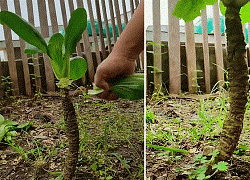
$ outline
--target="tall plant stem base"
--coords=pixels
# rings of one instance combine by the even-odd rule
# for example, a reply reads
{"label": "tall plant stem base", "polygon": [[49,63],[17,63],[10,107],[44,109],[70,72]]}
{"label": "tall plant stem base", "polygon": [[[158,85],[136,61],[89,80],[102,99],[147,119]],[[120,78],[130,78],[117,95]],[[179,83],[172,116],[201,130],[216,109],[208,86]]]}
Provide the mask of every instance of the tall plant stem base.
{"label": "tall plant stem base", "polygon": [[230,5],[229,7],[226,7],[226,11],[225,18],[227,35],[228,51],[227,61],[228,65],[229,84],[229,88],[230,108],[228,116],[223,125],[223,129],[221,135],[218,147],[220,153],[216,160],[217,161],[226,161],[230,159],[238,143],[242,129],[247,100],[248,84],[248,68],[246,62],[246,45],[243,34],[241,21],[239,13],[241,9]]}
{"label": "tall plant stem base", "polygon": [[64,94],[62,98],[62,103],[63,107],[65,124],[66,128],[66,135],[68,139],[68,153],[66,159],[64,170],[63,174],[64,180],[72,180],[75,174],[75,172],[78,160],[79,142],[79,132],[76,113],[72,102],[70,97],[69,96],[69,91],[68,89],[64,89]]}

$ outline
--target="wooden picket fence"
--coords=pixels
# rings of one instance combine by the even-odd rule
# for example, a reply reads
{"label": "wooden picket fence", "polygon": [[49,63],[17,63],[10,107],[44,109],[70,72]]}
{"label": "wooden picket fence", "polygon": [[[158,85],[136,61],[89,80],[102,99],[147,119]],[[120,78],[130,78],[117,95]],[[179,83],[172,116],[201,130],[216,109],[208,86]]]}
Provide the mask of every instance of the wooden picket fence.
{"label": "wooden picket fence", "polygon": [[[181,80],[182,74],[181,70],[182,66],[181,61],[181,55],[185,54],[181,51],[181,47],[183,47],[183,43],[184,41],[185,50],[187,74],[188,92],[193,93],[197,93],[197,56],[196,52],[197,44],[195,37],[196,35],[194,31],[194,25],[193,21],[185,24],[185,40],[180,41],[181,28],[179,19],[172,15],[175,7],[178,0],[168,0],[168,35],[168,39],[167,44],[168,52],[169,68],[167,73],[168,79],[168,89],[169,93],[174,94],[179,94],[181,91],[181,87],[183,82]],[[211,59],[209,50],[212,45],[215,49],[215,61],[217,72],[217,82],[223,82],[225,74],[224,73],[224,67],[225,55],[223,59],[223,53],[226,47],[225,39],[222,39],[219,9],[219,3],[217,2],[212,6],[213,12],[213,25],[214,29],[213,40],[212,44],[209,41],[209,36],[207,30],[207,13],[206,9],[201,12],[202,30],[202,41],[204,65],[205,93],[211,93],[211,82],[210,71]],[[154,72],[154,86],[155,90],[159,89],[165,82],[162,81],[162,66],[163,62],[161,53],[163,48],[160,44],[162,43],[162,35],[161,28],[162,28],[159,17],[160,7],[160,0],[154,0],[152,6],[153,4],[153,29],[152,36],[150,41],[154,41],[153,54],[153,66],[158,70]],[[250,24],[248,24],[248,33],[250,30]],[[250,38],[250,34],[248,34],[249,39]]]}
{"label": "wooden picket fence", "polygon": [[[139,3],[139,0],[67,0],[57,0],[25,0],[27,8],[28,20],[31,24],[35,24],[36,17],[33,11],[38,11],[40,24],[39,30],[44,38],[51,36],[51,28],[53,33],[59,32],[58,15],[62,16],[63,22],[63,27],[65,28],[69,19],[67,15],[68,11],[72,12],[75,9],[79,7],[83,7],[87,10],[91,26],[92,36],[89,36],[87,29],[84,33],[82,39],[78,44],[76,50],[76,55],[85,57],[88,64],[88,70],[86,76],[82,78],[83,84],[87,82],[91,83],[93,80],[96,66],[101,63],[102,60],[106,58],[112,49],[112,45],[116,42],[123,29],[122,26],[122,22],[126,25],[133,14]],[[7,67],[0,61],[0,76],[3,76],[3,68],[8,68],[11,83],[12,95],[20,95],[24,90],[24,94],[30,96],[34,93],[33,86],[37,91],[40,90],[51,92],[56,91],[55,79],[48,56],[44,54],[35,55],[32,57],[28,56],[24,53],[25,43],[21,38],[18,42],[12,40],[12,31],[7,27],[3,27],[4,31],[0,33],[4,33],[5,41],[2,50],[6,51],[8,61],[7,63]],[[21,9],[20,0],[15,0],[9,1],[5,0],[1,0],[0,3],[1,10],[8,10],[10,3],[15,8],[14,12],[23,17],[23,13],[24,9]],[[95,22],[97,21],[98,23],[99,34],[97,34]],[[4,94],[4,90],[2,86],[0,89],[0,96]],[[109,29],[110,23],[112,26],[112,34],[110,34]],[[56,5],[60,5],[60,12],[57,11]],[[106,36],[104,36],[103,29],[106,28]],[[48,12],[50,17],[50,27],[48,20]],[[37,2],[37,10],[34,4],[35,1]],[[23,79],[24,83],[20,82],[20,79]],[[118,27],[118,32],[117,34],[116,27]],[[17,43],[18,47],[13,46]],[[20,53],[15,51],[19,49]],[[69,7],[65,7],[67,3]],[[17,65],[17,63],[21,63],[21,65]],[[31,79],[35,76],[34,80]],[[43,83],[42,79],[45,79]]]}

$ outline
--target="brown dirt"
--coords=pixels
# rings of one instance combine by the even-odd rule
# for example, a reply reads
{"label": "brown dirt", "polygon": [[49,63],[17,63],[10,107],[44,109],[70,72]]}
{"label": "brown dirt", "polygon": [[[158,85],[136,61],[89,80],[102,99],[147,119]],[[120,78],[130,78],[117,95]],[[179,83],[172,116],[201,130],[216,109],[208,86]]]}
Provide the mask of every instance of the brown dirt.
{"label": "brown dirt", "polygon": [[[146,158],[147,156],[147,176],[148,180],[182,180],[189,179],[185,172],[190,170],[189,166],[193,164],[195,155],[204,153],[207,147],[215,147],[218,140],[221,129],[217,127],[213,124],[212,130],[203,133],[198,141],[193,140],[188,133],[188,129],[192,129],[194,128],[199,129],[204,126],[198,122],[199,117],[198,113],[201,109],[200,100],[206,100],[208,105],[206,110],[208,114],[213,111],[212,119],[218,117],[218,111],[221,109],[217,105],[221,98],[221,93],[205,95],[186,95],[174,96],[160,97],[154,100],[148,100],[147,105],[147,109],[155,115],[155,118],[153,122],[147,123],[147,141],[152,144],[162,146],[183,149],[189,151],[188,155],[177,153],[172,154],[165,151],[156,150],[151,148],[147,148]],[[228,170],[210,178],[212,179],[220,180],[229,179],[237,179],[246,180],[250,179],[250,149],[241,156],[234,154],[230,161],[228,161]],[[249,136],[250,134],[250,113],[249,109],[245,116],[244,127],[239,143],[246,145],[250,148]],[[181,127],[182,138],[180,138],[178,128]],[[228,102],[226,102],[226,107],[228,107]],[[148,137],[153,135],[154,138]],[[224,111],[223,115],[227,113]]]}
{"label": "brown dirt", "polygon": [[[138,166],[143,163],[143,101],[130,101],[124,100],[108,101],[81,95],[73,98],[76,108],[80,130],[80,152],[82,147],[79,157],[76,175],[76,179],[131,179],[131,177],[137,177],[134,179],[143,179],[143,172],[139,173],[142,168]],[[23,180],[34,179],[38,180],[49,179],[58,177],[58,172],[62,172],[65,159],[66,146],[67,140],[64,131],[64,124],[62,120],[62,110],[60,97],[43,97],[40,99],[32,99],[25,97],[12,97],[0,101],[0,113],[6,119],[16,121],[20,124],[32,121],[34,125],[26,132],[17,132],[17,136],[13,140],[15,147],[19,147],[19,153],[10,146],[0,142],[0,179],[11,180]],[[106,135],[106,143],[103,142],[104,134],[104,125],[107,124]],[[115,156],[114,153],[120,156],[120,159]],[[27,156],[26,160],[22,155]],[[26,153],[20,153],[21,150]],[[130,127],[130,131],[126,130]]]}

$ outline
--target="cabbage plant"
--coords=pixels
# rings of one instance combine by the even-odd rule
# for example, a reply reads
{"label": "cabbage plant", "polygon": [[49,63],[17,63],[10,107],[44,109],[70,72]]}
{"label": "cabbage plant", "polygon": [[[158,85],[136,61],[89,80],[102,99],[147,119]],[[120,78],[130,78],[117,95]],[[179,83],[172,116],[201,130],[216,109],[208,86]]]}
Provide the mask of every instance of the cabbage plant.
{"label": "cabbage plant", "polygon": [[87,23],[87,16],[86,12],[84,8],[78,8],[72,12],[68,25],[65,30],[65,35],[60,33],[56,33],[49,38],[45,40],[39,32],[31,25],[25,20],[19,16],[11,12],[7,11],[0,11],[0,23],[7,26],[13,30],[17,35],[28,43],[25,52],[28,54],[35,54],[39,52],[47,54],[49,58],[55,75],[58,80],[57,86],[63,90],[64,94],[62,97],[62,102],[64,114],[64,118],[66,125],[66,133],[68,140],[68,145],[69,149],[66,160],[63,175],[64,179],[67,180],[73,179],[75,172],[78,159],[79,141],[79,133],[76,114],[73,104],[69,95],[69,88],[72,82],[79,79],[84,76],[87,70],[87,64],[85,59],[81,57],[77,57],[71,58],[71,54],[75,52],[77,43],[81,40],[83,31],[86,29]]}

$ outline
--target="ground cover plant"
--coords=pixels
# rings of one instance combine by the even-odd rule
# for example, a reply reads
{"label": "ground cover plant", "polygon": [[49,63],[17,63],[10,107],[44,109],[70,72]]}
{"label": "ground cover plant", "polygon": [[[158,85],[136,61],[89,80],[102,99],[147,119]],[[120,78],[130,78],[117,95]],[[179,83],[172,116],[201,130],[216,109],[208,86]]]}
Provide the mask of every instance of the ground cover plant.
{"label": "ground cover plant", "polygon": [[[216,146],[218,145],[223,126],[223,122],[227,119],[229,108],[229,96],[227,91],[218,91],[218,92],[205,95],[173,95],[152,97],[147,104],[147,114],[148,119],[147,128],[147,179],[171,179],[175,180],[180,179],[208,179],[209,177],[212,179],[242,179],[246,180],[250,178],[250,145],[249,141],[250,131],[250,117],[249,102],[247,103],[243,130],[237,147],[233,153],[232,158],[228,161],[221,161],[213,166],[214,174],[206,175],[206,167],[218,153]],[[181,151],[184,150],[189,152],[187,154]]]}

